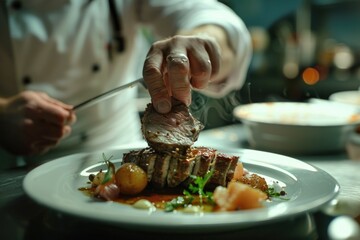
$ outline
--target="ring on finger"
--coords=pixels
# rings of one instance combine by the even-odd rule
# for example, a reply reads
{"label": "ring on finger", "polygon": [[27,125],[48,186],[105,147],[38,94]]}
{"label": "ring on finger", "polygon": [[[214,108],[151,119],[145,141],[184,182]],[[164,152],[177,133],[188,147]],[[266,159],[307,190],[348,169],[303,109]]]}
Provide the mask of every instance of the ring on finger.
{"label": "ring on finger", "polygon": [[167,62],[178,62],[185,63],[189,61],[188,57],[185,54],[181,53],[170,53],[166,58]]}

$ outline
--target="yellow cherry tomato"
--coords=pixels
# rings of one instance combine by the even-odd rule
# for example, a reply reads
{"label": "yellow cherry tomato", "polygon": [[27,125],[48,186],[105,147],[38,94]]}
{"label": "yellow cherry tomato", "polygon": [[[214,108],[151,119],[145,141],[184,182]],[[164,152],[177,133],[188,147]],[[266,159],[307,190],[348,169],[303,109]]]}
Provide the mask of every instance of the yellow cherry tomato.
{"label": "yellow cherry tomato", "polygon": [[145,171],[134,163],[125,163],[119,167],[115,174],[115,179],[117,185],[118,185],[121,194],[130,195],[134,195],[139,193],[143,191],[147,185],[147,176]]}

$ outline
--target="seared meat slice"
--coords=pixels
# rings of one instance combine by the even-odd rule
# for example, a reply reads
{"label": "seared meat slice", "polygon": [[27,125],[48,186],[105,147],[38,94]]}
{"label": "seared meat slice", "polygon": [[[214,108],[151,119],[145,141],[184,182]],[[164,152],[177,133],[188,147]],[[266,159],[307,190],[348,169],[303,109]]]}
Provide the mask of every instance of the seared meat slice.
{"label": "seared meat slice", "polygon": [[[192,169],[192,171],[190,175],[195,176],[204,177],[206,173],[210,171],[211,170],[215,160],[216,156],[216,150],[214,149],[203,147],[195,147],[191,149],[191,154],[194,158],[194,165]],[[183,185],[186,186],[193,182],[194,179],[190,178],[187,179],[187,180],[183,182]]]}
{"label": "seared meat slice", "polygon": [[138,165],[141,157],[141,153],[146,149],[141,149],[143,150],[133,150],[127,153],[124,153],[123,155],[122,162],[125,163],[133,163],[137,165]]}
{"label": "seared meat slice", "polygon": [[220,185],[224,186],[232,180],[239,157],[225,154],[219,153],[214,149],[203,147],[193,147],[188,150],[186,155],[176,154],[165,154],[157,152],[151,148],[147,148],[130,152],[123,155],[123,163],[131,162],[136,164],[146,172],[148,181],[156,188],[163,188],[167,186],[172,188],[181,185],[187,187],[193,180],[189,175],[204,177],[209,171],[213,171],[213,174],[206,185],[206,187],[210,189]]}
{"label": "seared meat slice", "polygon": [[213,163],[216,157],[217,151],[214,149],[203,147],[197,147],[193,149],[194,155],[197,155],[198,161],[196,161],[196,165],[193,170],[192,175],[197,176],[203,177],[207,172],[211,170],[211,166],[213,166]]}
{"label": "seared meat slice", "polygon": [[251,186],[254,188],[258,189],[264,192],[268,190],[268,186],[266,181],[265,178],[262,177],[256,174],[248,174],[243,176],[238,180],[238,181]]}
{"label": "seared meat slice", "polygon": [[226,180],[227,184],[229,182],[233,179],[235,171],[237,164],[238,164],[239,158],[238,156],[230,156],[230,158],[232,158],[230,166],[226,176]]}
{"label": "seared meat slice", "polygon": [[140,166],[147,174],[147,179],[149,183],[151,181],[154,170],[155,162],[156,164],[157,155],[154,150],[150,149],[151,148],[146,148],[141,154],[141,158],[139,163],[138,166]]}
{"label": "seared meat slice", "polygon": [[233,170],[235,170],[234,165],[236,168],[236,164],[238,161],[239,157],[237,156],[232,156],[225,154],[221,153],[217,153],[216,160],[213,169],[214,171],[211,177],[206,185],[209,188],[213,188],[217,186],[226,186],[228,177],[229,172],[229,176],[234,174]]}
{"label": "seared meat slice", "polygon": [[179,185],[189,178],[189,177],[192,172],[195,162],[196,157],[189,154],[188,156],[182,156],[181,158],[173,157],[172,158],[171,157],[169,170],[167,178],[167,183],[169,187],[175,187]]}
{"label": "seared meat slice", "polygon": [[159,188],[163,188],[166,184],[167,177],[170,164],[171,156],[172,155],[158,155],[155,163],[154,170],[152,178],[152,183],[154,187]]}
{"label": "seared meat slice", "polygon": [[130,151],[130,152],[123,155],[123,163],[127,163],[128,162],[133,163],[137,165],[143,169],[146,173],[148,182],[150,182],[151,181],[157,156],[157,155],[153,149],[149,148],[146,148],[141,150],[135,151]]}
{"label": "seared meat slice", "polygon": [[155,150],[162,153],[169,153],[176,152],[185,155],[187,150],[189,149],[198,138],[199,133],[204,127],[201,122],[194,118],[189,111],[189,108],[183,103],[174,100],[173,103],[172,110],[166,114],[161,114],[156,111],[151,103],[147,105],[147,106],[142,119],[142,133],[148,144],[151,147]]}

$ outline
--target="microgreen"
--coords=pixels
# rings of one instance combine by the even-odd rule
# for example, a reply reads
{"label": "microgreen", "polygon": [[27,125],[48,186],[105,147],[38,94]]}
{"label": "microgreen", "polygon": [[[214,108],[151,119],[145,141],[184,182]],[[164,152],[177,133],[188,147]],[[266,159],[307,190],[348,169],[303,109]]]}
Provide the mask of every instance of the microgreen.
{"label": "microgreen", "polygon": [[206,184],[212,175],[213,174],[213,170],[211,170],[204,175],[204,177],[201,177],[192,175],[190,176],[193,180],[194,179],[193,183],[189,184],[189,187],[183,191],[183,196],[179,196],[175,198],[170,201],[165,203],[165,210],[166,212],[170,212],[175,210],[178,208],[182,208],[187,206],[191,204],[195,198],[194,195],[198,195],[200,204],[201,207],[204,203],[213,204],[214,204],[213,198],[212,196],[212,192],[206,191],[205,193],[204,189]]}
{"label": "microgreen", "polygon": [[210,203],[214,202],[213,201],[212,196],[212,192],[205,192],[204,189],[206,184],[210,178],[213,174],[213,170],[209,171],[204,175],[204,177],[195,176],[191,175],[190,177],[194,179],[194,184],[190,184],[188,188],[193,194],[198,194],[200,202],[200,205],[204,204],[203,203],[203,199],[206,198],[206,200]]}
{"label": "microgreen", "polygon": [[287,194],[283,191],[278,192],[274,190],[276,189],[272,187],[271,187],[270,187],[265,191],[268,196],[274,198],[279,198],[283,200],[290,200],[287,198],[282,197]]}
{"label": "microgreen", "polygon": [[102,184],[108,183],[109,182],[113,180],[114,179],[115,171],[115,167],[113,163],[111,162],[110,161],[113,156],[111,156],[108,158],[107,159],[104,153],[102,155],[106,165],[107,165],[108,169],[106,173],[102,182]]}
{"label": "microgreen", "polygon": [[167,212],[171,212],[177,209],[178,208],[182,207],[186,207],[187,205],[191,204],[193,197],[191,200],[188,196],[182,197],[184,196],[178,196],[170,201],[165,203],[165,211]]}

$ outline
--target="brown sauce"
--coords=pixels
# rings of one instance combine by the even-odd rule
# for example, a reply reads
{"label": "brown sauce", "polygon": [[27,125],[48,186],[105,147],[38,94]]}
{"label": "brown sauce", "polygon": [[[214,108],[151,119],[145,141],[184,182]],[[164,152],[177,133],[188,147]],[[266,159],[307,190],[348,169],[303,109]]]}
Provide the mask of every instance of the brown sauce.
{"label": "brown sauce", "polygon": [[[165,207],[165,203],[170,201],[175,198],[179,196],[183,196],[182,191],[182,189],[175,188],[171,189],[170,188],[164,189],[160,189],[146,188],[142,193],[135,195],[129,196],[131,195],[126,195],[120,194],[117,198],[112,200],[112,201],[120,203],[125,204],[131,205],[138,201],[138,200],[143,199],[147,200],[153,203],[155,207],[163,209]],[[81,187],[83,188],[79,188],[79,190],[88,196],[93,197],[95,197],[94,190],[95,192],[95,188],[91,187],[85,188],[87,187]]]}
{"label": "brown sauce", "polygon": [[148,188],[150,189],[146,189],[141,193],[137,195],[132,196],[124,195],[119,195],[119,197],[113,201],[117,202],[131,205],[138,201],[138,200],[143,199],[147,200],[153,203],[155,207],[163,209],[166,203],[179,196],[182,196],[182,191],[179,189],[162,189],[160,190],[154,189]]}

